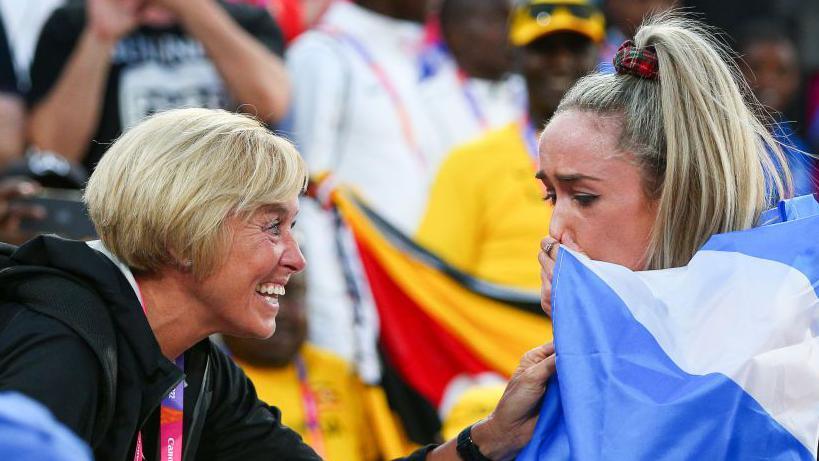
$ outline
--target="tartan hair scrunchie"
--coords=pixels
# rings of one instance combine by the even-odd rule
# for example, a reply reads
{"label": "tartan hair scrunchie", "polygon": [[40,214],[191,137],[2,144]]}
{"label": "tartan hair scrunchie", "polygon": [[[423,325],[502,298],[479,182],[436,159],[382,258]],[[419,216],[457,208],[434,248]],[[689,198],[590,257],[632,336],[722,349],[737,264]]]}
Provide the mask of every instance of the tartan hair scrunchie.
{"label": "tartan hair scrunchie", "polygon": [[649,80],[653,80],[657,79],[659,71],[659,65],[657,55],[653,46],[646,47],[641,49],[637,47],[632,40],[626,40],[619,48],[614,58],[613,63],[617,74],[628,74]]}

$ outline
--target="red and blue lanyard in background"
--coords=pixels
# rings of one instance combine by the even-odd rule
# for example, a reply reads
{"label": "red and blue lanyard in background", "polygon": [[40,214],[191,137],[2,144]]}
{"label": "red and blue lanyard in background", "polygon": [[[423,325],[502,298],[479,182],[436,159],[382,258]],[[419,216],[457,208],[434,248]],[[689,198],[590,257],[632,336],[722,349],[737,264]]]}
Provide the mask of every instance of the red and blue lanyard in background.
{"label": "red and blue lanyard in background", "polygon": [[535,129],[528,114],[525,114],[520,121],[521,130],[521,134],[527,149],[527,151],[537,170],[538,160],[538,143],[537,134]]}
{"label": "red and blue lanyard in background", "polygon": [[414,130],[411,116],[404,102],[398,89],[383,66],[377,62],[373,55],[363,42],[352,35],[337,28],[327,25],[321,25],[317,28],[338,39],[349,46],[364,62],[374,75],[380,84],[387,93],[396,111],[405,141],[424,171],[428,168],[428,163],[421,149]]}
{"label": "red and blue lanyard in background", "polygon": [[309,444],[320,457],[324,458],[326,453],[322,430],[320,425],[318,405],[316,397],[308,381],[307,369],[301,354],[294,359],[299,381],[300,391],[302,398],[305,416],[306,427],[308,432]]}

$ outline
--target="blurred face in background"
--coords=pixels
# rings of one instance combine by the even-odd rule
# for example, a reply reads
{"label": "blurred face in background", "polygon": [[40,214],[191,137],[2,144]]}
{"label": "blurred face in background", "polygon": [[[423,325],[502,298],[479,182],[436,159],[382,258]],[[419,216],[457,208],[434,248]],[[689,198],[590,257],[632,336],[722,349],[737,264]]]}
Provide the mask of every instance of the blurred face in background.
{"label": "blurred face in background", "polygon": [[667,10],[675,6],[677,2],[674,0],[607,0],[605,3],[605,8],[610,21],[627,37],[632,37],[645,16],[653,12],[659,12]]}
{"label": "blurred face in background", "polygon": [[279,297],[279,309],[276,319],[276,329],[274,334],[269,338],[263,340],[225,336],[224,340],[233,354],[241,360],[257,366],[282,367],[292,362],[307,338],[307,322],[305,277],[303,273],[292,276],[286,288],[286,295]]}
{"label": "blurred face in background", "polygon": [[[136,0],[137,9],[137,13],[139,17],[139,23],[145,26],[157,28],[161,28],[170,26],[176,23],[177,19],[173,12],[160,4],[151,0]],[[120,0],[124,2],[130,2],[133,0]]]}
{"label": "blurred face in background", "polygon": [[761,41],[753,42],[746,47],[743,54],[744,63],[742,67],[745,77],[758,100],[764,105],[776,111],[781,112],[785,111],[798,90],[800,82],[799,65],[795,48],[789,41],[781,40],[777,41]]}
{"label": "blurred face in background", "polygon": [[395,7],[395,11],[399,14],[396,16],[406,20],[422,23],[425,22],[431,10],[432,2],[433,0],[392,0]]}
{"label": "blurred face in background", "polygon": [[[531,111],[539,117],[548,117],[553,113],[563,96],[576,81],[593,70],[597,64],[598,46],[587,36],[573,32],[556,32],[540,38],[525,46],[518,49],[520,69],[526,80]],[[532,120],[535,125],[544,124],[545,120]]]}
{"label": "blurred face in background", "polygon": [[441,12],[442,33],[448,46],[460,68],[470,76],[490,80],[499,80],[510,71],[512,63],[512,48],[509,46],[507,36],[508,18],[510,10],[508,0],[460,0],[451,2],[447,0]]}

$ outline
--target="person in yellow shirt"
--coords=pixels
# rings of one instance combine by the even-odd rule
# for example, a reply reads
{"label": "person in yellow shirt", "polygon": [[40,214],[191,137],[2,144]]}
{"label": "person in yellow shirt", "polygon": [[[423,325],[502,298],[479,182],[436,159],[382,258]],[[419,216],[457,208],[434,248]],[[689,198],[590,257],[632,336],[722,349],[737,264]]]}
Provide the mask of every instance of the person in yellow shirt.
{"label": "person in yellow shirt", "polygon": [[224,342],[234,358],[254,384],[261,400],[273,403],[281,410],[283,423],[298,432],[323,459],[330,461],[369,461],[380,459],[380,453],[369,424],[365,403],[364,387],[346,362],[332,353],[306,343],[307,328],[304,275],[298,274],[288,282],[286,295],[279,298],[279,312],[276,318],[276,332],[271,338],[264,340],[249,339],[224,336]]}
{"label": "person in yellow shirt", "polygon": [[540,270],[535,257],[540,239],[547,234],[551,211],[543,203],[544,193],[534,177],[537,160],[537,131],[552,115],[564,93],[581,77],[593,70],[597,61],[598,45],[604,37],[605,25],[602,13],[586,0],[528,0],[516,4],[510,21],[509,38],[517,53],[519,68],[526,81],[528,97],[528,116],[456,149],[446,157],[432,185],[425,215],[415,235],[416,241],[457,268],[483,280],[521,289],[537,290],[540,285]]}

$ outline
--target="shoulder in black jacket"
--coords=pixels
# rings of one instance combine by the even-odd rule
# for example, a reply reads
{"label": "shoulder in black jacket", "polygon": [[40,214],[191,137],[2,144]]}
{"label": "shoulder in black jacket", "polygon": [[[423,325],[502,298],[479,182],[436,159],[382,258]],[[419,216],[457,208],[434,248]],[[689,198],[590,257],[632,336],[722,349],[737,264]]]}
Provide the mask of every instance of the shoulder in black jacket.
{"label": "shoulder in black jacket", "polygon": [[[320,459],[295,432],[281,424],[279,411],[258,399],[254,387],[237,366],[209,341],[202,341],[185,353],[185,376],[161,352],[128,281],[108,258],[83,243],[51,237],[39,237],[18,249],[12,256],[14,266],[0,272],[0,390],[17,390],[45,404],[55,416],[91,445],[97,460],[132,460],[137,432],[143,428],[148,460],[155,454],[148,443],[156,440],[157,410],[164,396],[184,377],[186,384],[185,396],[183,460],[243,460],[270,459],[299,461]],[[48,311],[34,307],[39,302],[60,309],[72,309],[83,312],[77,321],[90,323],[85,331],[101,336],[89,339]],[[105,354],[115,354],[115,370],[107,370]],[[9,277],[9,271],[25,272],[21,277]],[[105,335],[106,322],[110,322],[111,334]]]}

